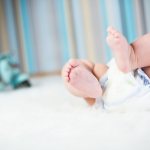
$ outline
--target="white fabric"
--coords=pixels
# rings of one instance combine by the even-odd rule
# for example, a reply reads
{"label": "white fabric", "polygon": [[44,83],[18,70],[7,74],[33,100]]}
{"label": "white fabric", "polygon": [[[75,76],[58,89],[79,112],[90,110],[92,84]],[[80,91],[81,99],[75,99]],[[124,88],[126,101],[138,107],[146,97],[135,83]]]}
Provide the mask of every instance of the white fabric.
{"label": "white fabric", "polygon": [[[150,80],[146,74],[140,69],[137,70],[133,72],[128,73],[124,73],[119,70],[114,60],[114,58],[109,64],[109,68],[107,72],[99,81],[102,86],[104,93],[102,97],[103,103],[105,109],[109,109],[120,106],[121,104],[125,103],[130,100],[133,99],[137,98],[139,96],[145,96],[145,93],[150,92],[150,87],[145,84],[144,79],[147,81],[146,84]],[[99,101],[101,100],[96,100]]]}
{"label": "white fabric", "polygon": [[128,100],[128,102],[115,109],[110,111],[106,109],[95,109],[95,107],[88,107],[88,106],[83,99],[72,96],[64,86],[59,76],[50,78],[38,79],[32,81],[34,87],[27,89],[21,89],[19,90],[0,93],[0,150],[149,150],[150,148],[150,92],[141,97],[136,97],[135,101]]}

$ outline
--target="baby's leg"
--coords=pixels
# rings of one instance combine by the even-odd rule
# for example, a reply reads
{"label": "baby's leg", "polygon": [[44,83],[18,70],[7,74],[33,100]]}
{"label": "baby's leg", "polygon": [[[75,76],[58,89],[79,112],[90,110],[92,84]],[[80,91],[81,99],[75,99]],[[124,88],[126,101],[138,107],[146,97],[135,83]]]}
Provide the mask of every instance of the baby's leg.
{"label": "baby's leg", "polygon": [[108,34],[107,41],[109,45],[112,49],[115,56],[116,61],[119,68],[124,72],[128,72],[135,69],[139,68],[143,68],[143,69],[149,77],[150,75],[150,67],[147,66],[150,66],[150,34],[147,34],[139,38],[131,44],[128,44],[128,43],[124,36],[113,28],[109,26],[108,30]]}
{"label": "baby's leg", "polygon": [[138,59],[136,53],[135,55],[135,51],[131,45],[129,44],[128,43],[125,37],[119,32],[115,29],[111,27],[109,27],[108,30],[107,42],[110,47],[113,51],[116,62],[120,70],[126,73],[127,72],[128,72],[136,68],[137,68],[137,63]]}
{"label": "baby's leg", "polygon": [[[75,60],[70,60],[65,66],[62,72],[63,79],[65,80],[65,83],[69,91],[73,94],[77,96],[85,98],[89,104],[94,104],[92,103],[96,101],[94,99],[101,96],[102,92],[100,85],[97,79],[93,74],[92,72],[94,71],[93,68],[95,68],[93,64],[88,61],[82,60],[83,61]],[[104,68],[99,68],[102,69]],[[91,98],[86,98],[89,97]]]}
{"label": "baby's leg", "polygon": [[149,34],[145,34],[145,35],[139,38],[131,44],[134,50],[134,52],[137,58],[137,64],[136,68],[133,69],[140,68],[142,68],[149,77],[150,77],[150,66],[149,68],[150,64],[150,32]]}
{"label": "baby's leg", "polygon": [[[98,80],[107,72],[108,68],[108,66],[104,64],[95,64],[92,71],[94,75],[97,79]],[[95,103],[96,99],[94,98],[84,98],[87,102],[89,105],[93,105]]]}

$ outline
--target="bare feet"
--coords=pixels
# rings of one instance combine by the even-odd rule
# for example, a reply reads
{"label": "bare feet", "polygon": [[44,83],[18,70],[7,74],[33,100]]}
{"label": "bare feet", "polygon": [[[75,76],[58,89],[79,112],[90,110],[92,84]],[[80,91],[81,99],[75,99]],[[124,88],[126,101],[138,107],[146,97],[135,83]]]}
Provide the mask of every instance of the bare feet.
{"label": "bare feet", "polygon": [[102,90],[100,85],[97,79],[92,73],[85,65],[82,61],[76,60],[70,60],[65,66],[63,70],[62,75],[65,81],[65,83],[70,92],[75,95],[78,96],[86,98],[87,97],[96,98],[101,96],[102,94]]}
{"label": "bare feet", "polygon": [[132,50],[132,48],[128,43],[126,39],[120,32],[116,31],[113,27],[109,27],[107,31],[108,31],[107,42],[110,47],[113,51],[116,62],[120,70],[126,73],[132,70],[131,54],[135,51]]}

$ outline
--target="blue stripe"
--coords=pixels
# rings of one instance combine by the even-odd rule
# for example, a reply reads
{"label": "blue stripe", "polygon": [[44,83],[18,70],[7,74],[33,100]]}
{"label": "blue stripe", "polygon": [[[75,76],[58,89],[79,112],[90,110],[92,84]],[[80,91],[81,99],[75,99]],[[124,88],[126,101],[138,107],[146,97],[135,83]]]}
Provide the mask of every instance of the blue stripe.
{"label": "blue stripe", "polygon": [[128,41],[131,42],[135,39],[137,35],[136,34],[136,28],[134,16],[134,13],[133,0],[124,0],[125,11],[126,15],[127,30],[128,37]]}
{"label": "blue stripe", "polygon": [[23,24],[24,37],[25,43],[25,47],[27,48],[25,48],[28,64],[29,70],[31,73],[35,72],[36,69],[35,64],[35,60],[33,52],[32,39],[30,27],[30,25],[28,11],[27,4],[26,0],[21,0],[20,3],[21,7],[21,11],[22,19],[21,17]]}
{"label": "blue stripe", "polygon": [[[103,27],[103,38],[106,39],[107,35],[107,27],[109,26],[108,22],[107,11],[105,3],[105,0],[99,0],[100,4],[100,8],[101,14],[99,15],[102,15],[102,19],[100,20],[103,20],[103,25],[102,23]],[[111,52],[109,48],[105,42],[106,56],[106,61],[109,61],[112,57]]]}
{"label": "blue stripe", "polygon": [[122,29],[121,18],[120,12],[121,10],[120,9],[119,0],[115,0],[111,1],[113,3],[111,3],[113,6],[114,7],[113,12],[111,17],[114,17],[116,25],[117,30],[121,31],[122,33]]}
{"label": "blue stripe", "polygon": [[126,19],[125,8],[124,4],[125,5],[123,0],[121,1],[119,1],[120,7],[120,12],[121,16],[122,28],[123,34],[128,40],[127,28],[126,24],[127,26]]}
{"label": "blue stripe", "polygon": [[145,23],[146,21],[146,32],[150,32],[150,15],[149,17],[150,11],[150,1],[148,0],[142,1],[144,4],[144,5],[145,19],[146,17],[145,21],[146,19]]}
{"label": "blue stripe", "polygon": [[85,44],[83,24],[83,20],[81,14],[82,16],[81,12],[81,8],[79,4],[80,4],[79,1],[80,0],[72,0],[73,17],[73,19],[74,22],[73,23],[74,25],[75,37],[77,45],[77,50],[79,59],[80,58],[87,58],[86,48],[84,47],[86,47]]}
{"label": "blue stripe", "polygon": [[[34,38],[36,46],[37,62],[38,71],[42,72],[53,71],[57,69],[58,61],[60,60],[56,59],[56,50],[54,46],[56,41],[57,44],[59,44],[57,39],[56,38],[54,42],[53,29],[53,21],[51,17],[52,11],[50,6],[50,2],[46,0],[40,1],[42,0],[37,0],[30,2],[33,15],[32,18],[34,22],[33,26],[34,28],[35,34]],[[61,52],[61,49],[60,50]]]}
{"label": "blue stripe", "polygon": [[6,19],[7,24],[8,36],[9,34],[8,38],[10,47],[10,50],[9,50],[13,56],[14,56],[17,63],[19,63],[19,60],[18,47],[17,37],[16,32],[17,34],[16,29],[16,25],[14,19],[14,15],[12,3],[12,0],[5,0],[4,3],[5,3],[5,7]]}
{"label": "blue stripe", "polygon": [[57,0],[56,3],[56,5],[58,13],[58,18],[59,30],[61,41],[61,43],[63,51],[63,61],[64,63],[68,60],[70,56],[69,51],[68,39],[67,32],[66,21],[64,9],[65,5],[64,7],[64,0]]}

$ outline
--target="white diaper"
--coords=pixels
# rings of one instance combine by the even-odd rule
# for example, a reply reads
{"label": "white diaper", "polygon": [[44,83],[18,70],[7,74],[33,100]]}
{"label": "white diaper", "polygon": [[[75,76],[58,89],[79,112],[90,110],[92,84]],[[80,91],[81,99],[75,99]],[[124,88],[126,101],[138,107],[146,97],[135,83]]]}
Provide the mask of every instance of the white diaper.
{"label": "white diaper", "polygon": [[143,88],[147,88],[150,92],[150,80],[148,76],[140,69],[135,70],[137,71],[131,72],[126,74],[120,71],[117,66],[114,60],[113,60],[109,63],[109,67],[110,67],[105,75],[99,81],[101,85],[104,92],[103,91],[103,95],[101,99],[97,99],[97,103],[99,103],[99,101],[103,101],[103,107],[105,108],[118,105],[128,101],[132,97],[138,94],[140,94],[143,89]]}

